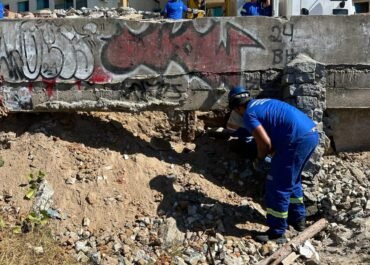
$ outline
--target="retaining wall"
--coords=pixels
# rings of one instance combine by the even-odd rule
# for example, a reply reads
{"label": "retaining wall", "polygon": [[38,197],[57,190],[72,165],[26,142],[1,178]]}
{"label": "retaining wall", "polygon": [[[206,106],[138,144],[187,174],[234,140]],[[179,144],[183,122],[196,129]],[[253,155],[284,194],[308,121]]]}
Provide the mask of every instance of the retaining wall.
{"label": "retaining wall", "polygon": [[[370,65],[370,16],[300,16],[287,19],[253,17],[209,18],[171,22],[165,21],[127,21],[115,19],[98,19],[4,20],[0,22],[0,70],[1,78],[0,95],[4,104],[11,112],[22,111],[75,111],[80,110],[127,111],[151,109],[172,110],[207,110],[224,108],[226,95],[229,88],[237,84],[247,85],[253,89],[252,93],[281,98],[283,94],[282,74],[285,66],[301,52],[326,66],[327,90],[327,110],[345,107],[349,109],[368,108],[370,104],[370,88],[368,84]],[[315,78],[315,73],[308,70],[301,78]]]}

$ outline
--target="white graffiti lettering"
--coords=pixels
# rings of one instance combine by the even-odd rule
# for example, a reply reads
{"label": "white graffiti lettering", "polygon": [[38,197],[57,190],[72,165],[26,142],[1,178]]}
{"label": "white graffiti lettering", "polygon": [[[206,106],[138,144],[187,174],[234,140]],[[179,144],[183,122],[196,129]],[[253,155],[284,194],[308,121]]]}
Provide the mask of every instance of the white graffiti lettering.
{"label": "white graffiti lettering", "polygon": [[36,23],[33,21],[27,21],[20,24],[18,31],[11,36],[6,36],[0,32],[0,69],[1,73],[6,79],[17,80],[27,79],[28,80],[35,80],[39,78],[51,79],[55,78],[68,79],[75,78],[79,80],[85,80],[89,78],[93,72],[94,68],[94,56],[88,41],[88,35],[84,35],[76,32],[72,26],[64,25],[58,26],[49,22],[44,22]]}

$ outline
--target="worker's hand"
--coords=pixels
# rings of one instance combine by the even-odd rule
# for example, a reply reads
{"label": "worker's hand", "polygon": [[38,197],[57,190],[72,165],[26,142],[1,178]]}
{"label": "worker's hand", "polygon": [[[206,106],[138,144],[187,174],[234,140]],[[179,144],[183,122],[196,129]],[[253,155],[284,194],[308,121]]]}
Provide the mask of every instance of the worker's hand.
{"label": "worker's hand", "polygon": [[264,158],[266,159],[261,159],[257,157],[253,162],[253,166],[256,172],[261,173],[267,173],[270,169],[271,158],[269,157]]}

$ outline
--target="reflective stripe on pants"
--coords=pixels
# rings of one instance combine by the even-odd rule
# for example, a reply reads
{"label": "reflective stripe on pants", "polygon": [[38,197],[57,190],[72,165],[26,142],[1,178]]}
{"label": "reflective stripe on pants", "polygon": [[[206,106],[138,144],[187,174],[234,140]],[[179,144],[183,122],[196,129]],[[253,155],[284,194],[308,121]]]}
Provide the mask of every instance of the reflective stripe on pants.
{"label": "reflective stripe on pants", "polygon": [[301,182],[301,173],[305,165],[318,143],[318,132],[311,132],[290,144],[285,148],[277,151],[272,159],[271,170],[269,174],[271,177],[266,179],[266,193],[267,223],[274,234],[284,234],[285,231],[288,225],[287,220],[293,223],[305,217],[305,210],[303,202],[303,192]]}

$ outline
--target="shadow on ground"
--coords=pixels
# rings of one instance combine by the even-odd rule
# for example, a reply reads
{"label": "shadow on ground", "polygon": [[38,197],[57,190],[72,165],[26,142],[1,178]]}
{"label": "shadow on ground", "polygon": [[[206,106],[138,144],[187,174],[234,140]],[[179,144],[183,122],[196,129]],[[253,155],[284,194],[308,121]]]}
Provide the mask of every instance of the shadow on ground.
{"label": "shadow on ground", "polygon": [[[210,181],[244,197],[252,197],[255,202],[262,202],[263,186],[263,179],[259,176],[250,176],[241,183],[238,174],[250,165],[244,158],[230,152],[227,141],[210,137],[206,134],[198,137],[195,142],[197,147],[193,150],[179,153],[171,149],[163,150],[153,147],[153,143],[147,142],[136,136],[128,130],[118,121],[95,117],[87,113],[21,113],[9,115],[0,122],[0,131],[14,132],[19,136],[25,133],[41,133],[67,141],[80,143],[93,148],[107,148],[127,155],[140,153],[169,163],[181,165],[190,164],[191,171],[201,174]],[[182,222],[190,217],[179,208],[172,209],[176,201],[186,201],[202,210],[207,208],[206,204],[213,205],[209,211],[218,213],[215,217],[220,217],[225,225],[225,229],[231,235],[241,236],[249,231],[241,231],[235,225],[248,221],[253,222],[262,222],[264,218],[247,206],[238,206],[221,203],[210,198],[199,192],[194,191],[176,192],[165,176],[157,176],[150,184],[152,188],[162,193],[164,197],[159,206],[158,210],[176,218],[180,229],[185,227]],[[210,219],[210,224],[205,223],[200,225],[202,230],[206,227],[216,228],[214,220]],[[197,229],[198,222],[194,222],[193,229]]]}
{"label": "shadow on ground", "polygon": [[243,224],[247,222],[256,223],[264,223],[265,217],[256,210],[247,205],[239,206],[221,202],[205,196],[202,192],[196,191],[175,191],[174,186],[175,178],[171,178],[161,175],[154,178],[150,181],[150,187],[164,195],[158,206],[157,211],[158,215],[165,215],[168,217],[172,217],[176,220],[178,228],[183,232],[190,231],[196,232],[209,230],[220,233],[224,235],[239,237],[251,235],[256,231],[237,227],[238,224]]}

